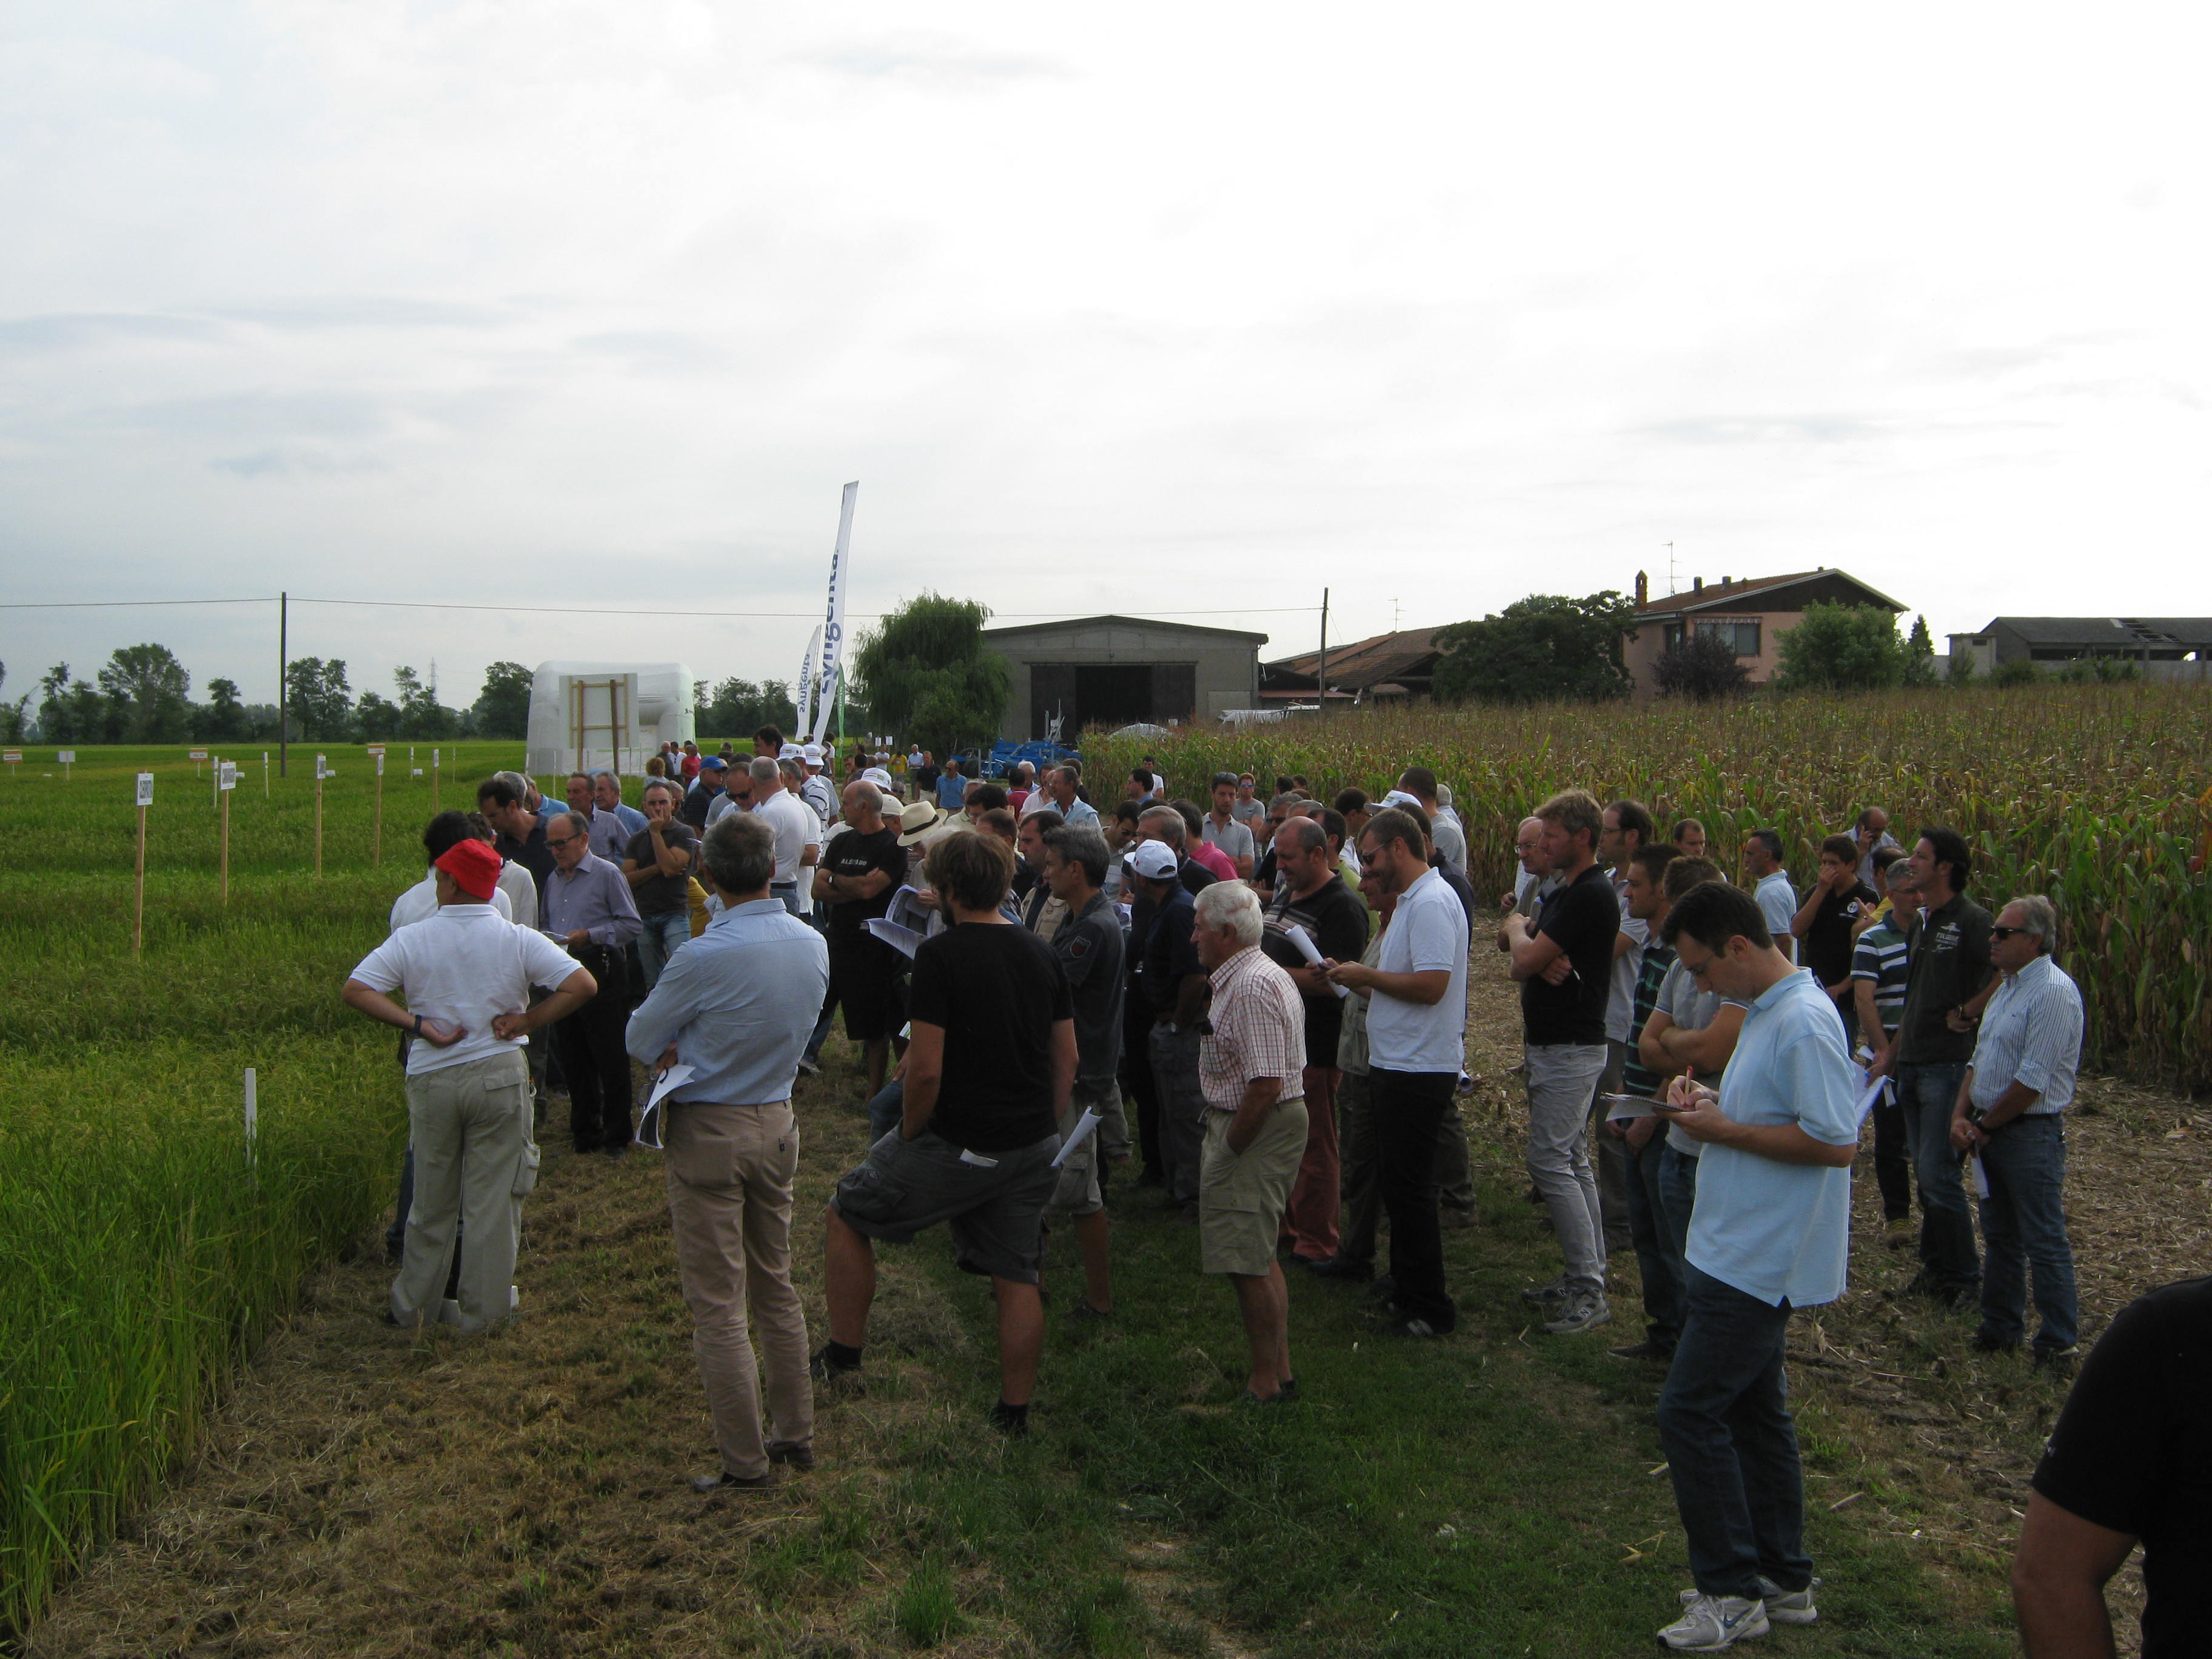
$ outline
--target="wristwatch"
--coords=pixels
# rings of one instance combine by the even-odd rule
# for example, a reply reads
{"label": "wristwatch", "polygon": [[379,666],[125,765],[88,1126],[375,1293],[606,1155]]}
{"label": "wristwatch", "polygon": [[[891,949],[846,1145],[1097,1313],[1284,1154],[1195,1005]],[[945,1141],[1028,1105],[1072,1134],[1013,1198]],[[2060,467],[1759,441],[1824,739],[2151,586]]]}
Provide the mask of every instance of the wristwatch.
{"label": "wristwatch", "polygon": [[417,1012],[413,1018],[413,1033],[419,1036],[422,1031],[422,1017]]}

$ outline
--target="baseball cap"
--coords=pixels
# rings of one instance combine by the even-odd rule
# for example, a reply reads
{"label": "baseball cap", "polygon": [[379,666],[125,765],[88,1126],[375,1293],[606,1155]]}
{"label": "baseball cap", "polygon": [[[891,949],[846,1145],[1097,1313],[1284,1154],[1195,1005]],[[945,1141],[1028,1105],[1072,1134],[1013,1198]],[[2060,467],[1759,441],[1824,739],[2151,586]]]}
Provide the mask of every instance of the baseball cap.
{"label": "baseball cap", "polygon": [[487,843],[471,839],[457,842],[434,861],[434,867],[447,872],[465,893],[479,901],[488,901],[495,890],[501,863],[500,857]]}
{"label": "baseball cap", "polygon": [[709,756],[702,763],[702,770],[722,771],[727,769],[726,763],[719,756]]}
{"label": "baseball cap", "polygon": [[1146,879],[1163,880],[1173,878],[1180,867],[1174,850],[1163,841],[1146,841],[1133,849],[1124,860],[1125,866],[1135,874]]}
{"label": "baseball cap", "polygon": [[776,757],[778,760],[802,758],[802,749],[800,744],[787,742],[781,746]]}
{"label": "baseball cap", "polygon": [[862,773],[862,780],[882,790],[888,791],[894,787],[893,782],[888,772],[881,767],[870,767]]}
{"label": "baseball cap", "polygon": [[1421,810],[1421,804],[1416,797],[1402,790],[1393,789],[1382,798],[1382,805],[1385,807],[1411,807]]}
{"label": "baseball cap", "polygon": [[823,750],[819,744],[809,744],[802,746],[799,757],[805,764],[819,768],[823,763]]}

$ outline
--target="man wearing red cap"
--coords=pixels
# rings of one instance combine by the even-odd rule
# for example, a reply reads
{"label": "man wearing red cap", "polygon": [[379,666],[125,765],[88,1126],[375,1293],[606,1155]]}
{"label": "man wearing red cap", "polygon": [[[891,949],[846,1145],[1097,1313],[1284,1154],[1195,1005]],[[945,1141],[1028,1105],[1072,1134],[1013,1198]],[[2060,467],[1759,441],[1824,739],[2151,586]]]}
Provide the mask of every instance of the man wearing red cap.
{"label": "man wearing red cap", "polygon": [[[501,862],[490,847],[472,839],[456,842],[434,862],[439,910],[430,918],[399,928],[357,966],[343,988],[343,1000],[371,1018],[412,1033],[407,1085],[416,1180],[401,1271],[391,1291],[388,1318],[406,1327],[439,1317],[473,1333],[508,1314],[522,1197],[534,1183],[537,1164],[525,1048],[529,1031],[562,1018],[596,994],[594,979],[545,936],[507,922],[491,906]],[[452,1256],[456,1221],[465,1220],[458,1301],[441,1310],[441,1291]],[[553,994],[532,1007],[529,990],[534,983]]]}

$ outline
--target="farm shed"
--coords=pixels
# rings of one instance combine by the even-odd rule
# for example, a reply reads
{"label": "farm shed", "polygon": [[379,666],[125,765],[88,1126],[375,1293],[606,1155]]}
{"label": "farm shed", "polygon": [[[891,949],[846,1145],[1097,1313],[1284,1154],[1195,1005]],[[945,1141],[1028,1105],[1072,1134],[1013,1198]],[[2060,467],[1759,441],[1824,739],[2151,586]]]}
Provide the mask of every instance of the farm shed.
{"label": "farm shed", "polygon": [[1117,726],[1133,722],[1167,724],[1215,717],[1226,708],[1251,707],[1257,702],[1259,648],[1267,641],[1266,634],[1107,615],[984,630],[984,643],[1006,658],[1012,669],[1010,696],[1000,737],[1015,744],[1050,736],[1056,718],[1066,742],[1089,726]]}

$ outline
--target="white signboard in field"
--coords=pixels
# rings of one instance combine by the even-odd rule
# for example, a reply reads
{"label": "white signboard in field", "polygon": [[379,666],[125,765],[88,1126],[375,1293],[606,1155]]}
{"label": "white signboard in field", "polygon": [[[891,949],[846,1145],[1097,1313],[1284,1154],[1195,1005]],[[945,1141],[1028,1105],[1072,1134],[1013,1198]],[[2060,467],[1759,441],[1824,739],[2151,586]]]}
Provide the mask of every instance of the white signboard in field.
{"label": "white signboard in field", "polygon": [[372,757],[381,757],[386,753],[386,746],[380,744],[366,745],[366,753]]}
{"label": "white signboard in field", "polygon": [[57,751],[57,762],[63,764],[72,764],[76,758],[75,751],[71,750],[61,750]]}
{"label": "white signboard in field", "polygon": [[237,768],[235,763],[231,761],[222,761],[218,767],[218,786],[221,790],[230,791],[235,788],[237,781]]}
{"label": "white signboard in field", "polygon": [[315,778],[319,781],[325,779],[329,774],[325,756],[318,753],[315,759]]}
{"label": "white signboard in field", "polygon": [[195,749],[188,751],[188,757],[196,762],[205,762],[209,757],[209,751],[204,749]]}
{"label": "white signboard in field", "polygon": [[153,799],[154,774],[148,772],[143,772],[137,775],[136,784],[136,805],[142,808],[149,807]]}

